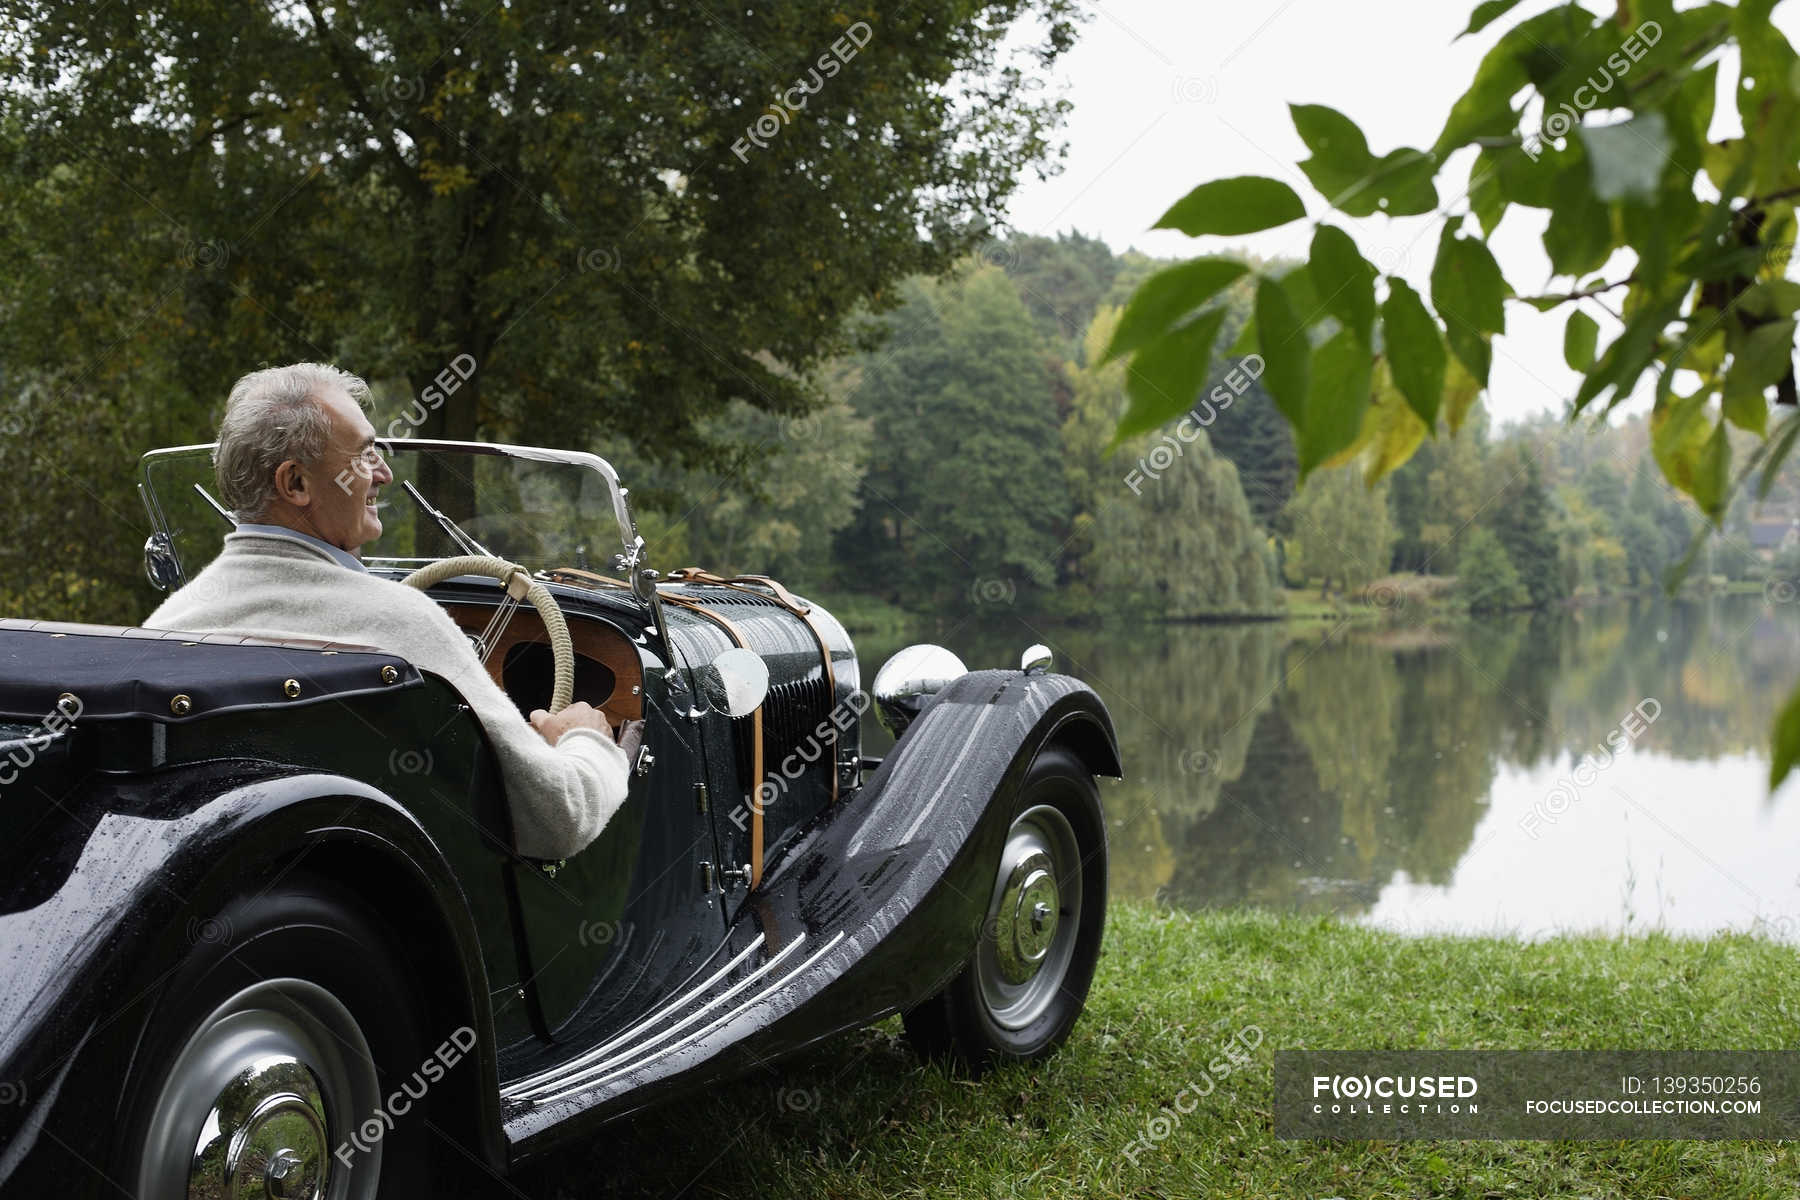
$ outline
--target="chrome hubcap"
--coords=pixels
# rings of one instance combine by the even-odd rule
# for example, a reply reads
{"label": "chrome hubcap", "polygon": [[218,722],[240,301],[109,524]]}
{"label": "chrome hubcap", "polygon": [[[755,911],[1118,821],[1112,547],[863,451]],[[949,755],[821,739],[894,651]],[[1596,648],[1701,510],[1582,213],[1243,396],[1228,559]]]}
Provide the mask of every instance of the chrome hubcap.
{"label": "chrome hubcap", "polygon": [[333,1154],[359,1117],[377,1112],[380,1102],[372,1054],[353,1016],[329,991],[305,980],[281,979],[257,983],[237,993],[205,1017],[174,1060],[159,1092],[143,1148],[135,1196],[156,1200],[373,1200],[380,1171],[380,1141],[340,1162]]}
{"label": "chrome hubcap", "polygon": [[224,1200],[318,1200],[323,1196],[330,1166],[323,1095],[317,1077],[302,1061],[277,1055],[261,1061],[241,1072],[222,1092],[203,1126],[195,1151],[191,1195],[200,1183],[224,1180]]}
{"label": "chrome hubcap", "polygon": [[991,1018],[1005,1029],[1023,1029],[1042,1017],[1056,997],[1071,961],[1082,905],[1079,846],[1067,818],[1055,806],[1038,805],[1019,815],[1009,830],[982,939],[975,962],[981,994]]}

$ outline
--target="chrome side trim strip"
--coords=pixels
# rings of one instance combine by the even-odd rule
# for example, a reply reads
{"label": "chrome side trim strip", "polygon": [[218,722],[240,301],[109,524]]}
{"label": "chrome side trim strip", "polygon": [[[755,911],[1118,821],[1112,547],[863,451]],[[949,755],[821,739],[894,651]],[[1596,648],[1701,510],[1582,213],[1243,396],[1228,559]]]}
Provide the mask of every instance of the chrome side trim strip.
{"label": "chrome side trim strip", "polygon": [[[534,1098],[540,1102],[553,1102],[599,1086],[631,1071],[641,1069],[650,1063],[696,1045],[731,1020],[753,1008],[784,987],[844,941],[845,934],[840,930],[827,943],[790,971],[735,1009],[720,1016],[707,1026],[670,1045],[623,1065],[588,1083]],[[798,945],[798,940],[790,944],[789,949]]]}
{"label": "chrome side trim strip", "polygon": [[591,1048],[568,1062],[521,1079],[502,1089],[502,1099],[508,1099],[566,1076],[572,1071],[582,1070],[613,1050],[692,1002],[737,968],[764,945],[764,935],[760,933],[747,947],[709,977],[639,1020],[601,1045]]}
{"label": "chrome side trim strip", "polygon": [[646,1051],[689,1026],[772,972],[804,944],[807,935],[799,933],[796,937],[759,967],[695,1010],[652,1036],[622,1049],[603,1061],[593,1061],[594,1055],[585,1055],[582,1067],[561,1072],[556,1080],[536,1088],[512,1093],[507,1097],[538,1101],[550,1098],[543,1094],[545,1088],[554,1088],[553,1096],[585,1090],[599,1079],[610,1077],[623,1068],[619,1066],[646,1057]]}

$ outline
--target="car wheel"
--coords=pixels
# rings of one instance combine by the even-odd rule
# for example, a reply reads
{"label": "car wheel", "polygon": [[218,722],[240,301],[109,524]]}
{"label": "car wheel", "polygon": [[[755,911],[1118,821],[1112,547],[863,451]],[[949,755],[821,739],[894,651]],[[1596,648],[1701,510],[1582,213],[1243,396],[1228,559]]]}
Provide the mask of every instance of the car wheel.
{"label": "car wheel", "polygon": [[1083,1008],[1098,957],[1106,905],[1107,857],[1104,821],[1095,780],[1071,751],[1053,746],[1039,753],[1020,788],[975,950],[962,972],[941,992],[904,1014],[905,1029],[915,1048],[929,1058],[953,1058],[980,1070],[998,1062],[1039,1058],[1051,1052],[1066,1038]]}
{"label": "car wheel", "polygon": [[325,880],[292,879],[260,895],[244,896],[189,929],[193,947],[174,972],[150,1019],[129,1083],[119,1175],[138,1200],[192,1200],[199,1197],[266,1197],[284,1200],[359,1200],[425,1194],[424,1096],[400,1114],[382,1100],[420,1069],[424,1040],[413,991],[396,965],[402,959],[378,918],[344,889]]}

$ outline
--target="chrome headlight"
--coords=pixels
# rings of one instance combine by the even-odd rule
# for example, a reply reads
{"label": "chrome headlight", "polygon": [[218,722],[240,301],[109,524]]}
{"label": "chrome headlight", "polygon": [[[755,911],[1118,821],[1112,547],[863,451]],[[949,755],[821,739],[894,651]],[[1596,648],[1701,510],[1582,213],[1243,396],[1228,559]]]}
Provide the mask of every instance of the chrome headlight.
{"label": "chrome headlight", "polygon": [[894,654],[881,668],[875,677],[873,692],[878,718],[897,740],[933,695],[949,683],[967,672],[967,668],[957,655],[942,647],[926,642],[905,647]]}

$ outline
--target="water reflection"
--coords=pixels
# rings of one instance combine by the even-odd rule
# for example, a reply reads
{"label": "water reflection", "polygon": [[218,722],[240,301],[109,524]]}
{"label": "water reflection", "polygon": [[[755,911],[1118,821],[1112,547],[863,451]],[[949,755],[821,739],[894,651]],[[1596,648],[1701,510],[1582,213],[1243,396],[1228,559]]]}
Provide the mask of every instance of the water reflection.
{"label": "water reflection", "polygon": [[[1694,933],[1755,926],[1800,940],[1800,873],[1790,854],[1800,837],[1800,788],[1766,794],[1766,742],[1773,715],[1800,674],[1800,612],[1755,596],[1690,603],[1645,602],[1445,628],[1422,623],[1156,627],[1134,632],[1041,629],[993,612],[934,636],[974,665],[1010,664],[1032,640],[1052,645],[1059,668],[1089,680],[1114,712],[1130,779],[1107,787],[1116,894],[1189,907],[1247,904],[1350,915],[1404,930],[1499,930],[1529,936],[1564,929],[1666,929]],[[863,638],[867,675],[895,647]]]}

